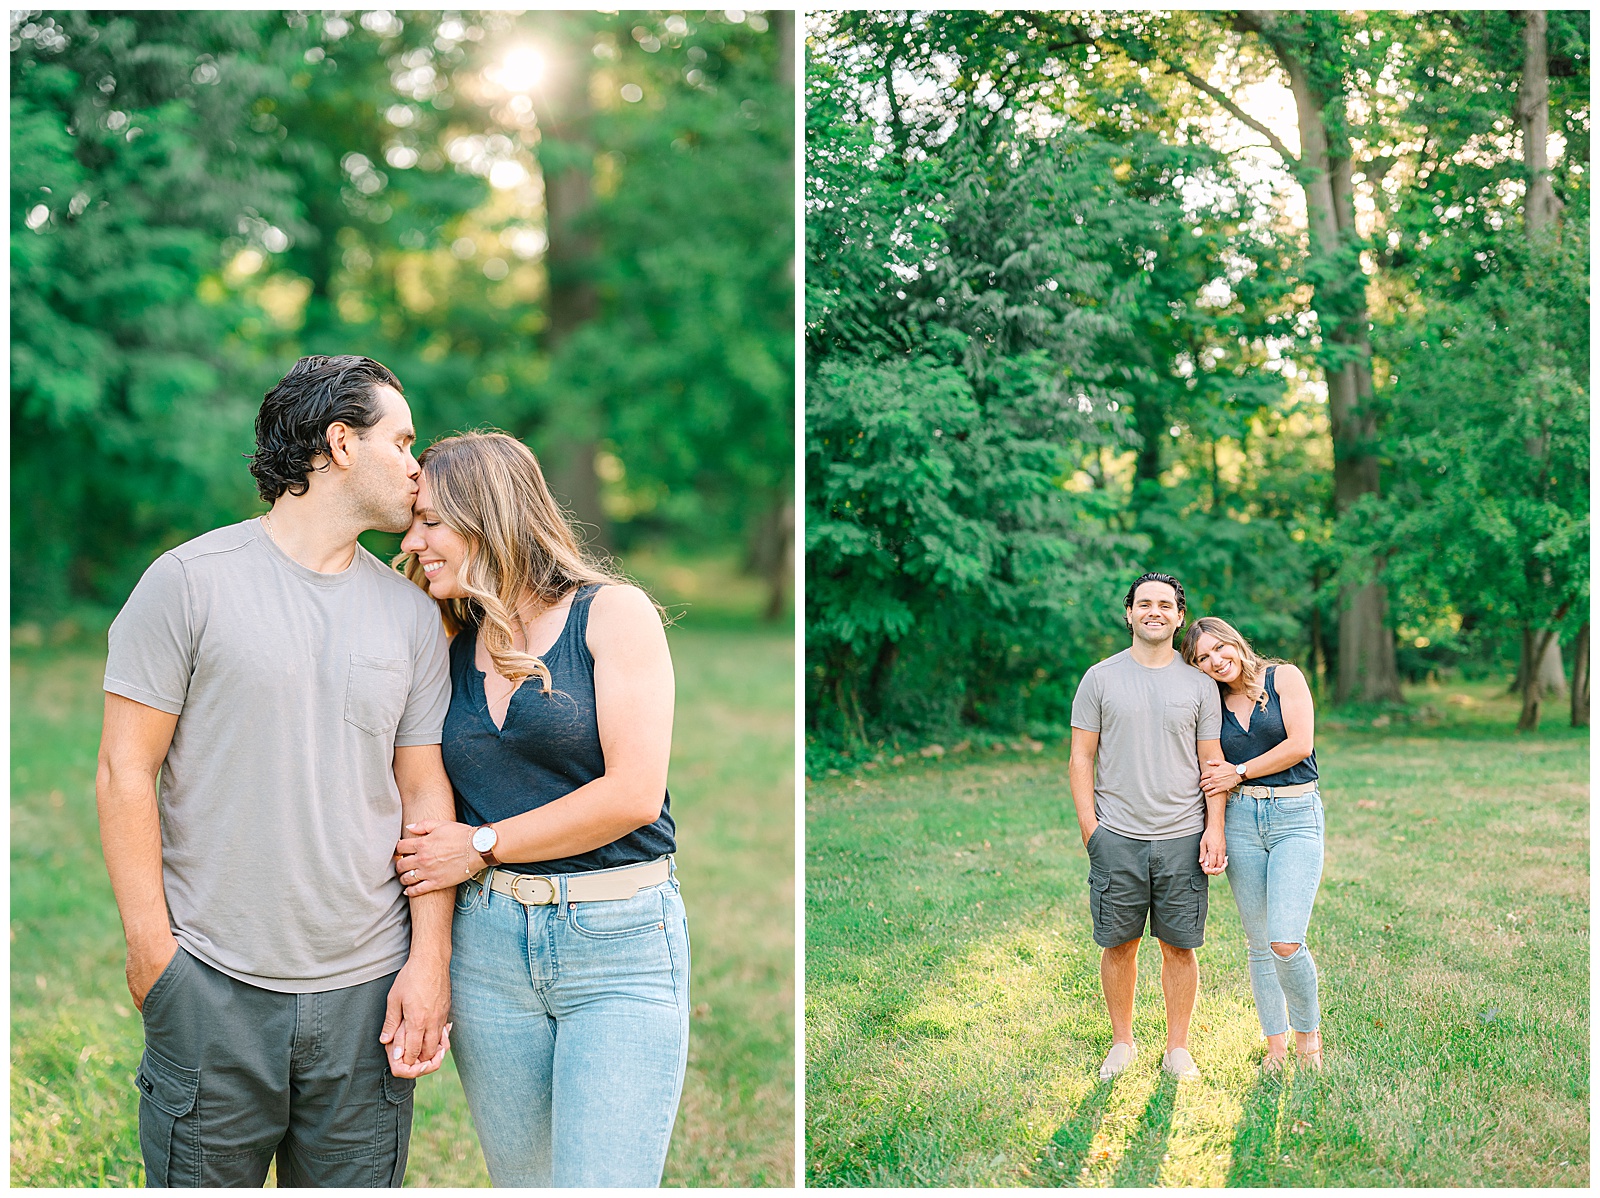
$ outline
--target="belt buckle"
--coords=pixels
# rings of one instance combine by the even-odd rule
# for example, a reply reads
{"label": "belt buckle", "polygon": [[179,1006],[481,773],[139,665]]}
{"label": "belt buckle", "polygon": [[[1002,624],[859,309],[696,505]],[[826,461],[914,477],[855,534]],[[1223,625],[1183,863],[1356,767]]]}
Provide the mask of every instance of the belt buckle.
{"label": "belt buckle", "polygon": [[[520,874],[511,881],[511,896],[525,905],[547,905],[557,901],[558,893],[554,880],[545,876]],[[522,898],[519,888],[524,881],[544,883],[548,890],[548,897],[535,899],[534,897]]]}

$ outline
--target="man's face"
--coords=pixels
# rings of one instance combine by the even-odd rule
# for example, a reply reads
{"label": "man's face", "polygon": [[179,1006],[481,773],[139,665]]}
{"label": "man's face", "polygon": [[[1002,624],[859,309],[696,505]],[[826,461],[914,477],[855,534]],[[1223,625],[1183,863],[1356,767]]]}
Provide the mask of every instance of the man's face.
{"label": "man's face", "polygon": [[382,414],[377,424],[359,433],[354,446],[354,460],[347,483],[351,500],[366,527],[389,532],[403,532],[410,528],[420,469],[412,450],[416,440],[409,406],[399,392],[390,387],[380,385],[374,389],[374,397]]}
{"label": "man's face", "polygon": [[1126,609],[1126,615],[1135,637],[1149,645],[1170,644],[1182,620],[1183,612],[1179,606],[1176,591],[1170,584],[1157,581],[1148,581],[1139,585],[1135,593],[1132,606]]}

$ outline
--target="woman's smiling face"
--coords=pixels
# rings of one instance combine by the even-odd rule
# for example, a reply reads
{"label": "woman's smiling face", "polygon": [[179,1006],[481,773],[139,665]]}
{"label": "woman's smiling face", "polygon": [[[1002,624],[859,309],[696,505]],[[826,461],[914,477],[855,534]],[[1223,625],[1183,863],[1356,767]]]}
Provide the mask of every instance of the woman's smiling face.
{"label": "woman's smiling face", "polygon": [[403,551],[415,554],[423,571],[429,596],[439,600],[467,598],[468,594],[461,581],[469,551],[467,541],[460,534],[443,522],[433,509],[429,482],[425,470],[420,479],[412,525],[400,545]]}
{"label": "woman's smiling face", "polygon": [[1241,679],[1242,667],[1238,650],[1206,632],[1200,632],[1195,644],[1195,665],[1213,679],[1226,686]]}

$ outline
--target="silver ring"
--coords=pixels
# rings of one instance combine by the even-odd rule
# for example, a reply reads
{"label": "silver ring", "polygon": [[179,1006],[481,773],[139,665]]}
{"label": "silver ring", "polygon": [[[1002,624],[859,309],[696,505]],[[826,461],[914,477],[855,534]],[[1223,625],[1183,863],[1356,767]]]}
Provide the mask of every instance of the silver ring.
{"label": "silver ring", "polygon": [[417,872],[415,869],[407,870],[407,875],[414,878]]}

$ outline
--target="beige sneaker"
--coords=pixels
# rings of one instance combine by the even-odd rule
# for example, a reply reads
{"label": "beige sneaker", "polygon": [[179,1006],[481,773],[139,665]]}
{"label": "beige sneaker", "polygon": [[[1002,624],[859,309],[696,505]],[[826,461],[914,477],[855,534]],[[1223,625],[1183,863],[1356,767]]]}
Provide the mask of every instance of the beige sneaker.
{"label": "beige sneaker", "polygon": [[1162,1060],[1162,1069],[1175,1077],[1180,1081],[1198,1081],[1202,1076],[1191,1055],[1187,1049],[1179,1047],[1164,1053]]}
{"label": "beige sneaker", "polygon": [[1133,1061],[1137,1054],[1136,1044],[1119,1042],[1113,1044],[1099,1071],[1099,1078],[1103,1081],[1111,1080],[1127,1068]]}

